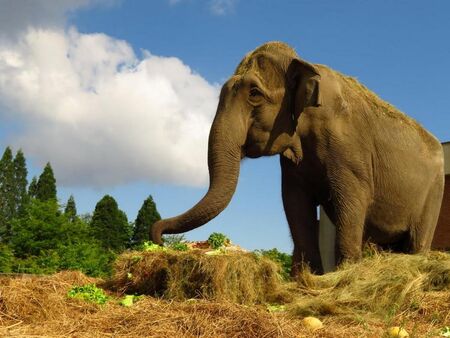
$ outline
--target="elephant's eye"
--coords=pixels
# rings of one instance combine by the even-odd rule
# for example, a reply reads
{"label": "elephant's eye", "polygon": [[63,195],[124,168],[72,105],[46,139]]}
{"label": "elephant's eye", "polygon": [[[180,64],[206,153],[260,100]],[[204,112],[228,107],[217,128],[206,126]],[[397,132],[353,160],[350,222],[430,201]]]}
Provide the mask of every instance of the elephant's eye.
{"label": "elephant's eye", "polygon": [[256,97],[264,95],[262,93],[258,88],[254,87],[250,89],[250,91],[249,96],[252,97]]}

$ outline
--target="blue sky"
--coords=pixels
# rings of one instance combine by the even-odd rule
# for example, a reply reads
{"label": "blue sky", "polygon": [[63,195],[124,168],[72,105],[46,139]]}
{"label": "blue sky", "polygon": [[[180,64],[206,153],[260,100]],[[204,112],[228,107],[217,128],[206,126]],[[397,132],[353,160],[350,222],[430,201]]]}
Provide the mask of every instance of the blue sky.
{"label": "blue sky", "polygon": [[[220,86],[231,74],[243,55],[265,41],[280,40],[293,46],[302,58],[312,62],[325,64],[346,74],[354,76],[380,96],[417,120],[442,141],[450,141],[450,1],[309,1],[199,0],[113,1],[64,0],[55,8],[55,2],[42,0],[29,5],[8,0],[0,0],[6,10],[0,16],[0,70],[4,75],[0,75],[0,145],[24,148],[32,174],[39,174],[47,160],[54,164],[61,202],[65,202],[70,194],[74,194],[80,212],[91,212],[103,194],[112,194],[132,221],[146,196],[152,194],[163,217],[173,216],[189,208],[199,200],[207,189],[205,145]],[[249,249],[277,247],[284,251],[291,251],[291,242],[281,203],[278,157],[243,161],[237,192],[228,208],[212,222],[187,234],[188,239],[206,239],[211,232],[224,232],[235,242]],[[183,131],[181,139],[158,136],[162,127],[166,132]],[[70,54],[70,65],[60,58]],[[44,77],[43,73],[54,73],[54,77]],[[148,96],[159,103],[146,102]],[[134,157],[146,157],[144,162]]]}

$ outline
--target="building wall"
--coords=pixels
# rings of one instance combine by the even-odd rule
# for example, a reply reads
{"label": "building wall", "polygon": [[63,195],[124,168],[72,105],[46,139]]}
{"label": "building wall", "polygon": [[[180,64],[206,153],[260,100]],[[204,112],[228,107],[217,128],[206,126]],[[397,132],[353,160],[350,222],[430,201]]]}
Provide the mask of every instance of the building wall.
{"label": "building wall", "polygon": [[446,175],[444,195],[441,207],[441,210],[433,241],[432,246],[433,249],[450,250],[450,175]]}
{"label": "building wall", "polygon": [[442,202],[440,214],[433,241],[432,246],[433,249],[450,250],[450,141],[443,144],[444,149],[445,163],[445,171],[446,175],[445,180],[445,187],[444,194]]}

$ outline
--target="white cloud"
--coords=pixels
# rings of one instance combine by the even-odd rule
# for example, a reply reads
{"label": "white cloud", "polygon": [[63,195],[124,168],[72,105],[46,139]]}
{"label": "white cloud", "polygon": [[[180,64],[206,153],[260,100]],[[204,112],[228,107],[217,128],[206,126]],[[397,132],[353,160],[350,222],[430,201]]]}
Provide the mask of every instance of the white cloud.
{"label": "white cloud", "polygon": [[218,15],[225,15],[233,11],[235,6],[236,0],[211,0],[210,3],[210,9],[213,14]]}
{"label": "white cloud", "polygon": [[51,161],[60,184],[74,185],[106,186],[143,180],[188,185],[203,185],[207,183],[207,140],[210,126],[218,99],[218,87],[209,83],[177,58],[159,57],[146,52],[139,59],[127,43],[102,34],[81,34],[74,28],[67,31],[57,28],[29,28],[16,42],[0,43],[0,119],[19,126],[10,141],[13,145],[22,147],[27,155],[43,163]]}
{"label": "white cloud", "polygon": [[120,1],[118,0],[1,0],[0,7],[0,37],[3,39],[13,40],[30,28],[48,28],[63,27],[66,20],[66,14],[81,8],[98,5],[112,5]]}
{"label": "white cloud", "polygon": [[[215,15],[222,16],[228,14],[234,10],[237,0],[208,0],[207,5],[211,13]],[[186,2],[188,0],[168,0],[168,1],[171,6],[176,5],[182,2]]]}

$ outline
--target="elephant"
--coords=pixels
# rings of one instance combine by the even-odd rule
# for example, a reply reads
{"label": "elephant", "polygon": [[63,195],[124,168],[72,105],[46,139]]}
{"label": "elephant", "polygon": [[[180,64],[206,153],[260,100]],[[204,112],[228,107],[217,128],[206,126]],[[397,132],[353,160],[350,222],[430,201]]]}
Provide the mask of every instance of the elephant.
{"label": "elephant", "polygon": [[345,260],[356,260],[361,257],[364,242],[371,241],[383,248],[408,253],[422,253],[429,250],[439,215],[444,185],[443,149],[439,141],[414,120],[380,98],[354,78],[342,74],[324,65],[310,63],[300,58],[293,48],[282,42],[272,41],[264,44],[247,54],[221,89],[218,106],[209,134],[208,149],[209,189],[201,200],[189,210],[181,215],[156,222],[152,227],[149,238],[158,244],[162,244],[162,234],[172,234],[185,232],[207,223],[226,208],[236,190],[241,159],[280,154],[282,202],[294,245],[291,275],[295,276],[306,266],[319,275],[323,272],[318,241],[317,208],[320,204],[336,227],[336,259],[338,264]]}

